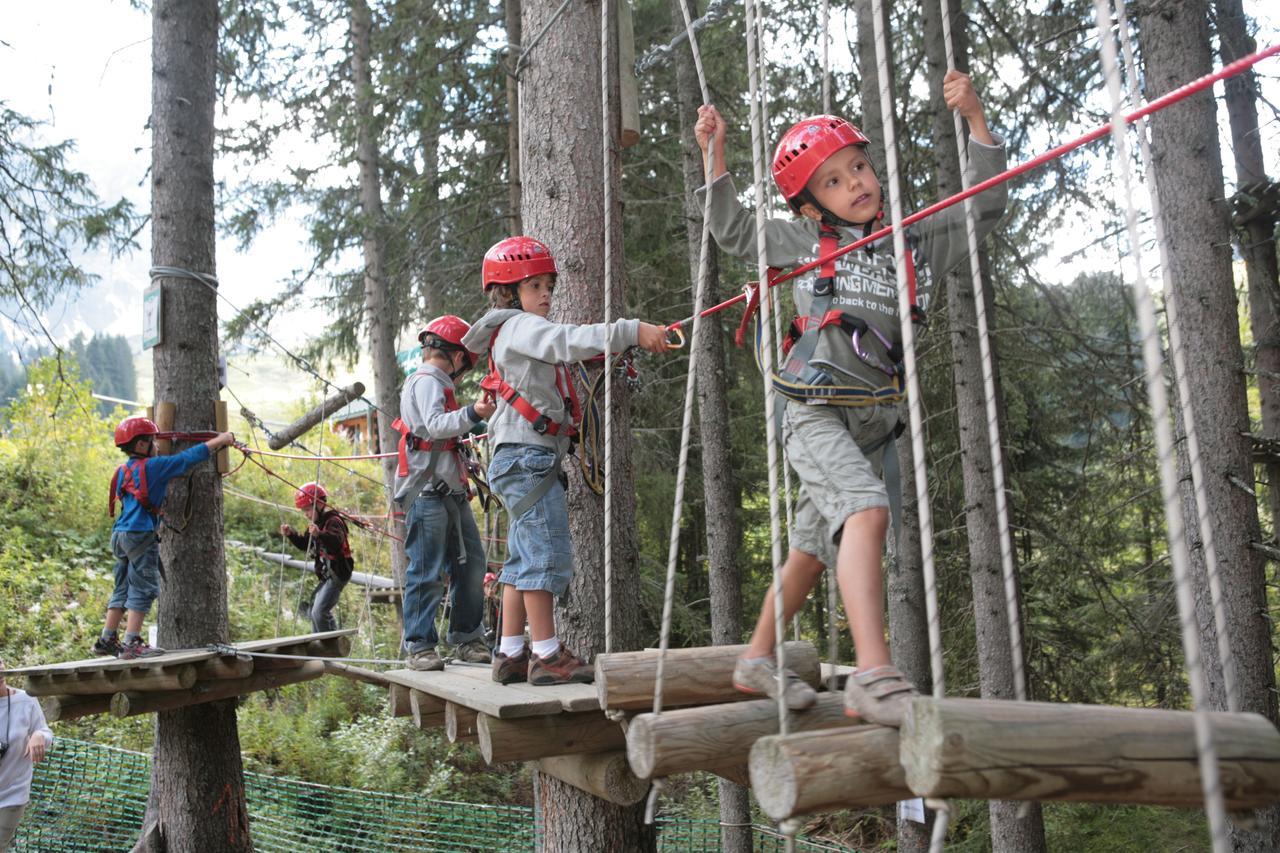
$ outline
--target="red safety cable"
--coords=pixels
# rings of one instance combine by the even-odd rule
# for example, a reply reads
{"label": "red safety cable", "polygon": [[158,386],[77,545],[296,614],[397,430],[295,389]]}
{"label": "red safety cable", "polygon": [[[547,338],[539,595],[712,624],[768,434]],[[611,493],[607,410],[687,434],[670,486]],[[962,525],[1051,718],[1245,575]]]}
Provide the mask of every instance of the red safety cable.
{"label": "red safety cable", "polygon": [[[244,448],[245,453],[289,459],[308,461],[322,461],[331,462],[371,460],[397,457],[397,452],[341,456],[325,456],[292,454],[248,448]],[[487,433],[458,439],[458,443],[471,443],[487,439]]]}
{"label": "red safety cable", "polygon": [[[1076,139],[1061,145],[904,218],[900,226],[904,228],[986,190],[1010,180],[1082,146],[1110,134],[1112,125],[1108,123],[1094,129]],[[1125,116],[1125,123],[1130,124],[1210,87],[1220,81],[1235,75],[1280,52],[1279,43],[1233,62],[1214,72],[1175,89]],[[857,241],[778,276],[767,282],[772,287],[794,278],[893,233],[893,226],[889,225]],[[748,293],[744,292],[728,300],[704,310],[699,316],[704,318],[747,299]],[[666,326],[669,331],[691,324],[693,316]]]}

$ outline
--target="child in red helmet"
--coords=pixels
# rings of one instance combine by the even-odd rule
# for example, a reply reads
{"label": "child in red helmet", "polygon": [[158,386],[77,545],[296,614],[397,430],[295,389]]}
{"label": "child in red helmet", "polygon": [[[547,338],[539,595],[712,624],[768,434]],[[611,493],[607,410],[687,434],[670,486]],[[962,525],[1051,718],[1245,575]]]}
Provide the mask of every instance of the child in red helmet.
{"label": "child in red helmet", "polygon": [[[159,593],[160,565],[158,526],[162,518],[161,510],[169,482],[210,457],[211,453],[232,443],[235,437],[229,431],[171,456],[155,457],[155,437],[159,431],[155,423],[146,417],[128,417],[115,428],[114,442],[129,458],[113,475],[109,505],[113,515],[116,502],[121,501],[121,513],[112,526],[111,547],[115,559],[114,574],[115,586],[108,603],[104,629],[91,648],[95,654],[131,659],[162,654],[164,650],[150,646],[141,636],[142,622]],[[127,610],[126,631],[123,644],[118,637],[119,625]]]}
{"label": "child in red helmet", "polygon": [[[891,662],[884,631],[881,561],[889,519],[889,501],[880,468],[898,429],[902,393],[897,288],[892,240],[888,237],[795,279],[794,298],[800,316],[792,327],[790,348],[777,375],[783,437],[788,457],[801,482],[790,551],[781,575],[786,619],[801,606],[826,565],[835,565],[859,667],[846,684],[846,713],[896,727],[915,689]],[[767,264],[788,268],[810,262],[877,229],[883,216],[884,196],[867,152],[868,139],[849,122],[834,116],[814,116],[795,125],[780,141],[773,162],[774,178],[798,219],[769,221],[766,229]],[[725,123],[713,106],[701,106],[695,134],[704,152],[713,145],[710,228],[719,246],[733,255],[757,258],[755,217],[742,207],[724,165]],[[988,129],[980,100],[967,76],[951,70],[944,79],[944,99],[968,121],[970,173],[975,183],[1005,169],[1004,146]],[[941,275],[967,256],[964,209],[956,205],[922,223],[918,232],[908,232],[910,283],[920,263]],[[777,696],[777,671],[774,659],[774,593],[767,594],[751,643],[735,669],[734,684],[744,692]],[[1006,192],[1002,185],[974,198],[979,240],[988,233],[1005,208]],[[817,694],[792,673],[785,673],[785,700],[793,710],[811,706]],[[921,273],[918,288],[927,299],[930,284]]]}
{"label": "child in red helmet", "polygon": [[419,333],[423,362],[406,380],[401,394],[400,417],[394,425],[401,433],[395,500],[405,510],[407,530],[405,551],[408,562],[403,612],[403,643],[411,670],[442,670],[445,664],[437,649],[436,617],[448,576],[450,600],[448,642],[457,661],[488,664],[492,658],[483,636],[483,581],[487,557],[470,505],[467,459],[458,440],[495,411],[493,403],[482,399],[462,408],[456,400],[454,380],[473,368],[478,358],[461,343],[470,326],[458,316],[446,315],[430,321]]}
{"label": "child in red helmet", "polygon": [[341,593],[350,580],[354,567],[346,522],[340,513],[327,507],[327,492],[319,483],[309,482],[298,488],[295,494],[295,505],[310,521],[305,533],[296,531],[287,523],[281,525],[280,532],[296,547],[314,559],[313,571],[321,583],[314,593],[310,616],[314,632],[336,631],[339,625],[333,614]]}
{"label": "child in red helmet", "polygon": [[[667,351],[663,327],[632,320],[582,325],[557,324],[548,320],[558,269],[546,245],[529,237],[511,237],[492,246],[483,261],[483,287],[493,306],[463,339],[464,346],[479,354],[490,353],[490,374],[482,384],[498,396],[496,412],[489,422],[489,441],[495,452],[487,470],[491,487],[509,511],[508,558],[500,577],[503,588],[500,645],[493,664],[492,679],[502,684],[524,681],[537,685],[592,681],[593,673],[584,660],[559,643],[554,624],[554,597],[566,592],[573,566],[565,489],[560,480],[560,464],[576,432],[579,413],[569,363],[635,346],[657,353]],[[524,638],[526,618],[532,643],[527,645]]]}

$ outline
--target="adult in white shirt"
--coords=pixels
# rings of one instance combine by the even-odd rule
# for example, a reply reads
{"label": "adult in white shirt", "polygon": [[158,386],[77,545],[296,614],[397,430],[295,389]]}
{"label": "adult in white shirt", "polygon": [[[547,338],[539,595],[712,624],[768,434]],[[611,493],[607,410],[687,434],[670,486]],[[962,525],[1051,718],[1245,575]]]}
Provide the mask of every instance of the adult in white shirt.
{"label": "adult in white shirt", "polygon": [[54,738],[38,701],[23,691],[7,686],[4,677],[4,663],[0,660],[0,851],[7,850],[29,800],[34,765],[43,760]]}

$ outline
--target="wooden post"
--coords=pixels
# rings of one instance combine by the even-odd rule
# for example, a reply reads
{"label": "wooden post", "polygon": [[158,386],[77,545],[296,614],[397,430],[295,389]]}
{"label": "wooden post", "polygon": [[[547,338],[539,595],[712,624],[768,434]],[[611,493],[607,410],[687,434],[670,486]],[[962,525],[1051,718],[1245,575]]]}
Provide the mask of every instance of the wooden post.
{"label": "wooden post", "polygon": [[415,725],[421,729],[437,728],[445,725],[445,701],[422,691],[410,689],[410,706]]}
{"label": "wooden post", "polygon": [[478,741],[477,712],[466,707],[453,702],[445,702],[445,729],[448,740],[454,743],[461,742],[474,743]]}
{"label": "wooden post", "polygon": [[548,757],[537,760],[536,765],[538,770],[600,798],[618,805],[631,806],[641,802],[648,793],[649,782],[638,778],[630,770],[624,753],[619,751],[599,754]]}
{"label": "wooden post", "polygon": [[357,382],[340,390],[291,424],[281,429],[270,438],[268,444],[272,450],[279,450],[288,445],[322,420],[365,393],[365,388],[362,383]]}
{"label": "wooden post", "polygon": [[[712,705],[666,711],[659,715],[641,714],[631,720],[626,733],[628,757],[633,771],[640,777],[649,779],[697,770],[716,771],[721,768],[746,765],[751,747],[758,738],[777,733],[777,705],[774,700],[767,699],[720,705]],[[796,732],[845,727],[859,724],[857,720],[845,716],[842,694],[821,693],[814,708],[790,714],[791,730]]]}
{"label": "wooden post", "polygon": [[69,721],[85,716],[105,713],[110,709],[111,694],[101,694],[97,695],[54,695],[44,697],[40,702],[47,722]]}
{"label": "wooden post", "polygon": [[[998,799],[1058,800],[1198,807],[1203,805],[1192,712],[1063,704],[921,697],[914,700],[902,730],[901,759],[908,784],[920,796]],[[1210,713],[1212,736],[1218,755],[1222,788],[1229,810],[1243,810],[1273,804],[1280,799],[1280,732],[1262,716],[1248,713]]]}
{"label": "wooden post", "polygon": [[[176,414],[176,405],[171,402],[159,402],[149,408],[148,412],[160,432],[172,432]],[[157,455],[169,455],[172,451],[172,442],[168,438],[155,441]]]}
{"label": "wooden post", "polygon": [[480,713],[477,724],[481,753],[489,764],[573,754],[606,752],[625,748],[626,741],[620,724],[607,718],[602,711],[582,713],[503,719]]}
{"label": "wooden post", "polygon": [[759,739],[751,750],[749,762],[751,785],[762,810],[772,819],[778,821],[799,815],[858,806],[884,805],[913,797],[898,759],[899,743],[898,730],[886,727],[863,725],[852,729],[816,731],[784,736],[773,735]]}
{"label": "wooden post", "polygon": [[392,682],[389,689],[389,701],[392,717],[403,717],[412,715],[410,688]]}
{"label": "wooden post", "polygon": [[197,684],[193,689],[176,691],[143,693],[133,692],[118,692],[111,697],[110,709],[113,716],[121,718],[147,713],[165,711],[227,699],[253,692],[280,687],[321,677],[325,671],[322,661],[307,661],[290,670],[280,669],[257,672],[247,678],[219,680]]}
{"label": "wooden post", "polygon": [[[732,672],[737,659],[745,649],[745,645],[668,650],[664,671],[664,707],[714,704],[752,699],[749,695],[741,693],[732,687]],[[595,682],[602,709],[645,710],[652,708],[658,656],[657,650],[625,652],[597,656],[595,664]],[[815,688],[819,685],[819,662],[816,648],[808,642],[787,642],[785,646],[786,666]]]}
{"label": "wooden post", "polygon": [[207,660],[196,664],[196,681],[219,679],[246,678],[254,672],[254,660],[237,657],[227,656]]}
{"label": "wooden post", "polygon": [[[225,401],[217,400],[215,404],[215,431],[219,433],[226,432],[229,425],[227,405]],[[219,474],[227,474],[230,470],[229,448],[222,448],[215,453],[215,463]]]}

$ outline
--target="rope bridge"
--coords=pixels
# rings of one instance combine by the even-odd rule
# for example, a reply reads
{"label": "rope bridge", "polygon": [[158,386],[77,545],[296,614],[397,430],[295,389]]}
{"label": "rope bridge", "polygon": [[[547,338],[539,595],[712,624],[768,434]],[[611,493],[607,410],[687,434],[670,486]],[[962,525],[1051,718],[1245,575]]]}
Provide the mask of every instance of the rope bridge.
{"label": "rope bridge", "polygon": [[[244,778],[254,846],[258,851],[355,850],[375,852],[404,850],[463,851],[489,849],[534,850],[538,825],[533,810],[527,807],[426,800],[416,796],[334,787],[246,772]],[[128,850],[136,840],[143,820],[151,776],[151,759],[146,754],[61,737],[35,773],[31,801],[11,849],[25,853],[57,853]],[[720,850],[717,821],[662,817],[658,822],[659,850],[707,853]],[[772,853],[783,850],[784,841],[768,827],[753,827],[754,850]],[[823,843],[800,840],[796,849],[810,853],[847,849]]]}

